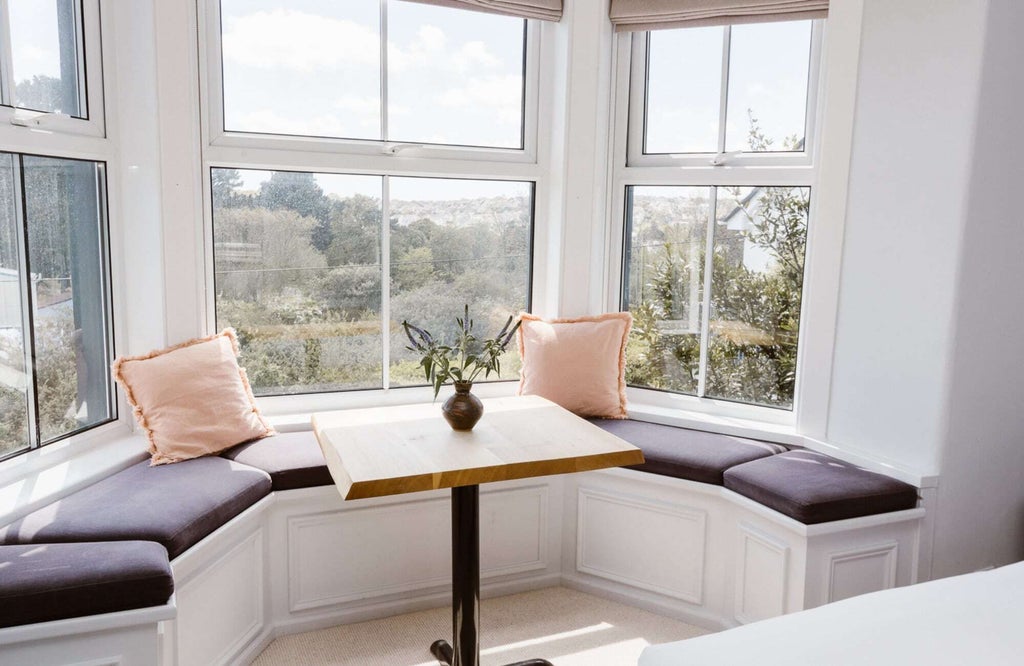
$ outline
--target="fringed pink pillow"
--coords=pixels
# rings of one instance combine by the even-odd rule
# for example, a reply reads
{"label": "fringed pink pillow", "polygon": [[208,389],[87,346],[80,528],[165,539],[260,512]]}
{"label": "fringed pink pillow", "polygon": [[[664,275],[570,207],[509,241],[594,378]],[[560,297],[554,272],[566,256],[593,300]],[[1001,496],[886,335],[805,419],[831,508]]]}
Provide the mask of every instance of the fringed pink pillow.
{"label": "fringed pink pillow", "polygon": [[276,434],[259,413],[245,372],[237,363],[238,345],[234,330],[227,329],[219,334],[193,340],[141,356],[119,357],[112,366],[115,379],[122,387],[138,421],[150,440],[151,465],[166,464],[217,453],[243,442]]}
{"label": "fringed pink pillow", "polygon": [[581,416],[623,419],[627,417],[625,370],[625,350],[633,318],[627,311],[581,318],[546,320],[527,314],[521,315],[521,325],[517,335],[522,362],[519,395],[540,395]]}

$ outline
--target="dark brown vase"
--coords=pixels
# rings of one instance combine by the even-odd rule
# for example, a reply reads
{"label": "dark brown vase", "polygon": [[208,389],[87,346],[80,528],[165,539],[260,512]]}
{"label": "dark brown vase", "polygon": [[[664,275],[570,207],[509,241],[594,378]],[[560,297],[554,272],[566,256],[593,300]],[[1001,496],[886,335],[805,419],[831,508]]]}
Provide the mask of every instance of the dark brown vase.
{"label": "dark brown vase", "polygon": [[465,431],[471,430],[481,417],[483,413],[483,405],[479,398],[471,393],[472,382],[454,382],[455,393],[443,403],[442,410],[444,417],[453,429]]}

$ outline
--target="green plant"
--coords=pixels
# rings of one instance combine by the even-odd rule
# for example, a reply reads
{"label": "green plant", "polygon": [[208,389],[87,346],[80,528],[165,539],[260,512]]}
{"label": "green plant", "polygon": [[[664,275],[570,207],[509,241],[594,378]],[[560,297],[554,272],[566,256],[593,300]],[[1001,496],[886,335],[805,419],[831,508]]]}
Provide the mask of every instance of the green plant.
{"label": "green plant", "polygon": [[521,320],[513,323],[514,317],[510,316],[496,337],[480,340],[472,334],[473,322],[469,317],[468,304],[464,308],[464,316],[456,319],[458,331],[454,345],[447,345],[433,338],[430,333],[403,320],[402,326],[411,344],[407,349],[422,354],[421,364],[427,381],[433,386],[435,399],[446,381],[461,382],[472,382],[483,371],[486,378],[492,371],[500,375],[500,357],[520,326]]}

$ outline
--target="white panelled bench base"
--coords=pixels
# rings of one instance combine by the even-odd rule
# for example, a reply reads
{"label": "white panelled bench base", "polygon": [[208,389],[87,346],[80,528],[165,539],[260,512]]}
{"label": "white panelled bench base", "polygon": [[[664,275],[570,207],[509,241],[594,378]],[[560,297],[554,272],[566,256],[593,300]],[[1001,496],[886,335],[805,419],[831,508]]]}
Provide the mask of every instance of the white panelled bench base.
{"label": "white panelled bench base", "polygon": [[[722,487],[631,470],[615,469],[573,475],[490,484],[481,488],[481,590],[486,597],[564,584],[714,629],[765,619],[863,593],[914,583],[923,508],[806,526]],[[450,602],[450,492],[437,491],[344,503],[333,486],[272,492],[171,562],[176,592],[168,606],[0,630],[0,663],[53,664],[199,666],[248,663],[277,636],[445,605]]]}
{"label": "white panelled bench base", "polygon": [[156,661],[161,651],[161,623],[175,616],[175,596],[164,606],[117,612],[0,629],[0,664],[36,666],[150,666]]}
{"label": "white panelled bench base", "polygon": [[917,582],[916,564],[924,509],[919,508],[807,526],[723,487],[624,469],[613,469],[575,475],[565,480],[565,529],[563,581],[571,587],[612,597],[711,628],[723,628],[773,617],[861,594]]}
{"label": "white panelled bench base", "polygon": [[[274,492],[171,562],[176,584],[177,619],[164,623],[163,664],[184,666],[244,663],[258,655],[276,636],[440,606],[451,602],[450,507],[448,490],[344,503],[333,486]],[[562,501],[560,479],[489,484],[480,490],[482,594],[493,596],[557,585],[560,579],[561,522],[560,515]]]}

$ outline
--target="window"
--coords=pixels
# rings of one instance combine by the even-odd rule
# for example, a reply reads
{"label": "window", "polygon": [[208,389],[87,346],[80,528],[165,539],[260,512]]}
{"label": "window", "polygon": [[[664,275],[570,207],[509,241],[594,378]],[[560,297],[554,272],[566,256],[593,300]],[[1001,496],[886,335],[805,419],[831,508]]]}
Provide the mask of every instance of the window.
{"label": "window", "polygon": [[[237,330],[251,384],[258,395],[320,392],[424,384],[418,357],[408,352],[400,322],[406,319],[450,340],[455,333],[453,317],[468,303],[479,327],[497,332],[507,316],[529,307],[532,206],[532,184],[520,182],[244,170],[213,168],[212,173],[214,253],[217,327],[232,326]],[[518,368],[518,355],[510,350],[505,377]]]}
{"label": "window", "polygon": [[335,3],[301,0],[287,3],[219,0],[219,29],[210,38],[220,42],[221,69],[210,74],[221,79],[224,117],[212,119],[215,126],[227,132],[514,149],[524,149],[526,42],[528,21],[517,18],[393,0],[351,0]]}
{"label": "window", "polygon": [[[254,394],[265,396],[381,390],[425,385],[419,359],[409,351],[401,322],[407,320],[447,339],[455,335],[455,320],[467,303],[480,335],[496,334],[508,316],[531,307],[535,187],[545,170],[536,161],[536,106],[540,54],[537,21],[400,0],[354,0],[332,3],[309,0],[205,0],[201,10],[205,73],[203,160],[209,175],[209,328],[235,327]],[[507,350],[500,379],[512,379],[519,367],[518,350]],[[265,403],[289,411],[298,403],[285,397]],[[317,398],[324,404],[347,400],[340,395]]]}
{"label": "window", "polygon": [[43,127],[48,130],[64,130],[101,136],[103,132],[102,119],[102,86],[100,81],[99,10],[97,0],[51,0],[45,3],[34,0],[7,0],[0,4],[0,107],[8,107],[2,115],[16,124]]}
{"label": "window", "polygon": [[[806,126],[812,22],[803,21],[656,31],[647,33],[647,69],[642,108],[644,113],[643,154],[725,153],[730,152],[801,152]],[[756,139],[750,135],[755,131],[760,132]]]}
{"label": "window", "polygon": [[792,409],[796,392],[799,330],[804,272],[804,261],[814,170],[813,160],[814,116],[820,22],[801,21],[657,31],[632,34],[630,83],[619,93],[629,104],[626,149],[616,174],[623,210],[623,249],[620,288],[621,305],[636,317],[627,358],[627,381],[633,386],[756,406]]}
{"label": "window", "polygon": [[99,162],[6,153],[0,153],[0,458],[46,444],[116,418],[109,369],[112,353],[107,258],[105,165]]}

